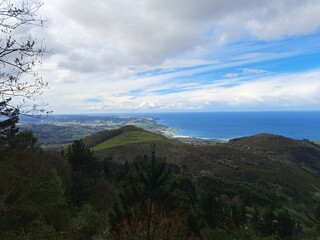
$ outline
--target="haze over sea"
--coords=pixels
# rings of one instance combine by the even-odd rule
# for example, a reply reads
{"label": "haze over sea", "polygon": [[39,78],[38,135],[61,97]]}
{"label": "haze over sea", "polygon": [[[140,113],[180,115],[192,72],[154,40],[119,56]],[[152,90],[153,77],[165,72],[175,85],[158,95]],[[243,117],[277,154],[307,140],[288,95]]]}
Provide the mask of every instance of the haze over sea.
{"label": "haze over sea", "polygon": [[185,136],[215,139],[229,139],[257,134],[260,133],[268,133],[277,134],[292,138],[299,139],[320,140],[320,111],[299,111],[291,112],[287,112],[211,112],[174,113],[162,113],[144,114],[149,116],[158,118],[157,122],[164,125],[175,128],[178,130],[172,134],[179,136]]}

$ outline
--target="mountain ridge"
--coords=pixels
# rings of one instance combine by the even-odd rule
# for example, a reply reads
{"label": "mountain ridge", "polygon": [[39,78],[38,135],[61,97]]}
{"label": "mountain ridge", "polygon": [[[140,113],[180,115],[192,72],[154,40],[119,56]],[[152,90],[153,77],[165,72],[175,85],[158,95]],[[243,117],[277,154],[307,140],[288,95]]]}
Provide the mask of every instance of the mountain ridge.
{"label": "mountain ridge", "polygon": [[[114,130],[109,130],[97,133],[83,139],[86,145],[95,151],[95,153],[99,158],[110,157],[117,161],[133,160],[132,152],[136,152],[139,155],[150,154],[150,143],[155,142],[158,156],[167,157],[168,161],[189,168],[193,168],[197,171],[214,168],[211,172],[217,171],[214,166],[222,162],[228,162],[229,165],[234,163],[234,168],[256,165],[267,171],[270,164],[278,164],[286,161],[296,164],[301,168],[318,178],[320,177],[320,146],[306,140],[297,140],[278,135],[264,133],[246,137],[233,139],[226,143],[217,143],[216,145],[204,146],[200,145],[184,144],[173,139],[169,139],[162,135],[149,132],[143,129],[132,126],[127,126]],[[101,148],[97,149],[96,146],[113,141],[114,139],[118,139],[120,144],[107,144],[105,149]],[[142,133],[140,134],[125,135],[131,133]]]}

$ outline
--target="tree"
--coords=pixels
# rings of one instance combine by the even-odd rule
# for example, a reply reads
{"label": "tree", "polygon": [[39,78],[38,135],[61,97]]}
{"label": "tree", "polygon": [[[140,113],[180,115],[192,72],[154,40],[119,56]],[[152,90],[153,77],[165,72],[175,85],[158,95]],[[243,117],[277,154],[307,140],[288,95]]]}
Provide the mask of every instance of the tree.
{"label": "tree", "polygon": [[217,197],[215,192],[211,191],[203,192],[200,196],[200,206],[203,213],[203,218],[209,226],[213,228],[218,226],[219,222],[221,222],[221,217],[218,215],[221,215],[222,205],[221,201]]}
{"label": "tree", "polygon": [[93,151],[87,148],[82,140],[75,140],[68,148],[66,155],[65,155],[71,166],[71,184],[69,188],[69,194],[72,201],[75,205],[81,205],[89,201],[89,200],[93,195],[94,187],[97,183],[98,177],[98,168],[97,159],[93,156]]}
{"label": "tree", "polygon": [[93,151],[87,148],[82,140],[76,140],[71,144],[73,145],[69,145],[68,150],[66,155],[72,167],[73,171],[82,171],[90,175],[94,174],[97,167],[96,160],[93,154]]}
{"label": "tree", "polygon": [[292,236],[295,232],[295,228],[296,222],[294,217],[289,211],[287,208],[283,208],[281,209],[277,209],[276,214],[276,221],[277,221],[275,226],[278,233],[281,238],[286,238]]}
{"label": "tree", "polygon": [[[15,143],[11,148],[6,149],[5,153],[0,152],[0,239],[59,239],[51,237],[64,229],[70,219],[65,196],[65,187],[54,164],[62,160],[56,155],[51,156],[35,145],[35,139],[31,132],[19,133],[14,139]],[[51,158],[51,162],[47,160]]]}
{"label": "tree", "polygon": [[155,157],[155,153],[153,149],[150,157],[146,155],[142,156],[138,156],[136,160],[133,164],[132,172],[123,187],[119,197],[120,199],[119,203],[115,205],[109,216],[111,227],[111,233],[115,239],[128,239],[132,240],[136,239],[147,240],[182,239],[188,239],[191,235],[187,228],[187,213],[182,207],[175,188],[170,177],[170,171],[165,161]]}
{"label": "tree", "polygon": [[[43,2],[22,0],[20,1],[0,0],[0,67],[0,127],[1,135],[14,134],[15,124],[18,120],[18,115],[22,113],[35,114],[44,112],[43,106],[34,103],[35,97],[41,94],[43,88],[47,85],[34,69],[37,66],[42,64],[40,60],[45,50],[41,42],[39,44],[36,39],[31,37],[27,32],[35,26],[43,26],[44,20],[40,18],[38,11]],[[21,34],[22,30],[26,31]]]}
{"label": "tree", "polygon": [[16,127],[16,123],[17,123],[19,119],[18,114],[19,116],[19,112],[18,109],[11,108],[7,107],[7,101],[4,101],[0,102],[0,120],[3,118],[5,120],[0,121],[0,141],[0,145],[2,142],[4,146],[8,141],[13,136],[18,132],[18,128]]}

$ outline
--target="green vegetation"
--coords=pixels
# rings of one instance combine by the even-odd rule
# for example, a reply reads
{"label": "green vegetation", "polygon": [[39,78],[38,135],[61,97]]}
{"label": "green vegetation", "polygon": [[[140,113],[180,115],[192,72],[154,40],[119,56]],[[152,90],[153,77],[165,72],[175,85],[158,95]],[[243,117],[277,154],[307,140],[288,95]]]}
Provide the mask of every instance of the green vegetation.
{"label": "green vegetation", "polygon": [[50,153],[44,152],[35,146],[31,133],[21,133],[14,139],[16,144],[8,148],[1,145],[0,154],[0,199],[0,239],[54,239],[59,236],[64,225],[70,217],[67,206],[64,187],[63,180],[66,168],[57,168],[66,164],[62,158],[55,153]]}
{"label": "green vegetation", "polygon": [[[120,129],[100,132],[82,140],[76,140],[62,152],[44,150],[37,146],[36,139],[29,131],[10,136],[0,148],[0,239],[75,239],[144,240],[188,239],[192,240],[229,239],[316,239],[320,234],[320,197],[319,164],[316,160],[320,153],[320,147],[307,141],[298,141],[272,135],[260,135],[234,140],[228,143],[212,145],[185,145],[132,126],[128,126]],[[92,151],[98,146],[104,149]]]}
{"label": "green vegetation", "polygon": [[188,230],[186,210],[182,206],[170,176],[170,171],[166,162],[155,157],[155,152],[152,152],[151,157],[145,156],[139,157],[135,160],[131,174],[121,188],[120,201],[115,205],[110,213],[111,234],[114,239],[146,239],[150,240],[161,239],[185,239],[192,233]]}
{"label": "green vegetation", "polygon": [[144,131],[131,131],[129,132],[125,132],[125,133],[108,140],[101,143],[93,147],[92,150],[97,151],[110,148],[117,147],[129,144],[136,144],[148,142],[148,143],[152,142],[161,141],[168,141],[162,136],[154,134]]}

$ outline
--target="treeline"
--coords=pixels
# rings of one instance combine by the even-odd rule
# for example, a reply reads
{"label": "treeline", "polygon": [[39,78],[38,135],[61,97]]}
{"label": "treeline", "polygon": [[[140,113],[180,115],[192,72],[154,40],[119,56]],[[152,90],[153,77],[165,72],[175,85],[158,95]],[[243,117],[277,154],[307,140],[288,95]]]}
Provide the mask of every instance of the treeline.
{"label": "treeline", "polygon": [[113,162],[112,159],[98,160],[81,140],[74,141],[72,145],[60,152],[42,149],[36,145],[36,139],[31,132],[22,132],[6,141],[2,141],[0,147],[0,239],[103,239],[126,240],[215,239],[315,239],[319,232],[320,208],[315,209],[317,218],[310,226],[300,222],[296,212],[286,206],[287,199],[279,197],[273,188],[263,181],[249,183],[236,178],[210,177],[194,177],[181,171],[175,171],[176,166],[156,157],[156,149],[154,145],[149,149],[150,155],[136,156],[132,152],[132,158],[124,163]]}

